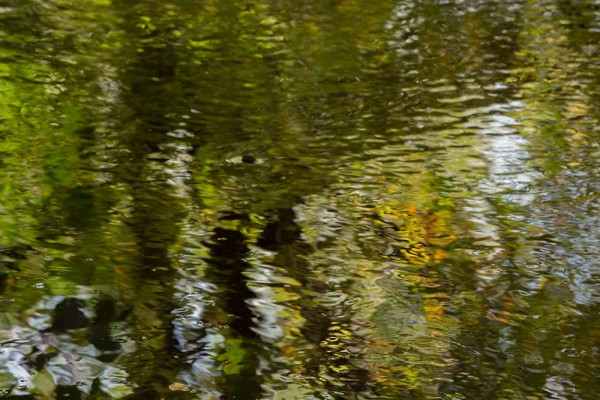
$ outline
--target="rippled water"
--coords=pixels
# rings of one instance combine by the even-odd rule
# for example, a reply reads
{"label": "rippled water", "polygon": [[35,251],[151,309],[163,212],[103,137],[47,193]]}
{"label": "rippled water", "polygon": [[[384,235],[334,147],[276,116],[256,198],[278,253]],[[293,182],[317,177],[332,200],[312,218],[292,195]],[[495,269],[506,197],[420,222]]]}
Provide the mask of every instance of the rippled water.
{"label": "rippled water", "polygon": [[600,6],[596,0],[488,1],[484,0],[410,1],[139,0],[0,0],[0,397],[14,399],[595,399],[600,391],[600,105]]}

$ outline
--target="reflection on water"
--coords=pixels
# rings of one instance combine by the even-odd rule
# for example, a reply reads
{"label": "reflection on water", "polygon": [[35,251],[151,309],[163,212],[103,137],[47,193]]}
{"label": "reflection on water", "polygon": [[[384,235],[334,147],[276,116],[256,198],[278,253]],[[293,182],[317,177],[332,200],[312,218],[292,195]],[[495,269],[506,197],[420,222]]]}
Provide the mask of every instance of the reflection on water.
{"label": "reflection on water", "polygon": [[591,399],[599,390],[600,210],[599,74],[600,10],[595,1],[502,1],[378,2],[354,0],[292,4],[266,0],[234,1],[8,1],[0,3],[0,344],[0,391],[6,399]]}

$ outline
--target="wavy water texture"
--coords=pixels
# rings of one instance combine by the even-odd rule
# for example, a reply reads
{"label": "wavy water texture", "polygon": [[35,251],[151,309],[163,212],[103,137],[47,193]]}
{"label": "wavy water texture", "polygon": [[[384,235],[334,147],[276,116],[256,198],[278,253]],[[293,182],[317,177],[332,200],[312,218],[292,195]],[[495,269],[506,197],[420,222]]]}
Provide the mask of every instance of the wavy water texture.
{"label": "wavy water texture", "polygon": [[18,399],[593,399],[600,390],[600,229],[600,57],[600,6],[593,0],[496,1],[492,0],[401,1],[147,0],[0,0],[0,309],[0,398]]}

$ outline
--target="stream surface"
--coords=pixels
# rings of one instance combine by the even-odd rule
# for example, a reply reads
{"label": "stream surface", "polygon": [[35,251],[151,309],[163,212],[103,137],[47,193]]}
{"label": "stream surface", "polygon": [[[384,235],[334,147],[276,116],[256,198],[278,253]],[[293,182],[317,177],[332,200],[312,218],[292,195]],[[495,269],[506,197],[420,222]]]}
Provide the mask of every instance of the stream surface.
{"label": "stream surface", "polygon": [[186,400],[401,399],[598,399],[600,383],[600,2],[592,0],[302,0],[0,0],[0,399]]}

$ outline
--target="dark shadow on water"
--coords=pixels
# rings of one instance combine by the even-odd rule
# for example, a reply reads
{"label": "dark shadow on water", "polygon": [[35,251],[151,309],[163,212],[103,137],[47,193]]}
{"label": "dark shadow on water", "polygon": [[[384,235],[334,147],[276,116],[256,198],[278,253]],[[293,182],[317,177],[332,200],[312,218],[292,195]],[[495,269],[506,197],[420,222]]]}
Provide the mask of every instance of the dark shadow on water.
{"label": "dark shadow on water", "polygon": [[245,236],[238,231],[220,228],[216,228],[211,242],[207,245],[211,250],[211,257],[208,261],[212,267],[207,276],[208,280],[218,285],[222,291],[221,297],[224,311],[234,316],[229,326],[241,336],[248,338],[256,338],[257,336],[253,329],[257,326],[253,320],[253,313],[248,304],[248,300],[255,298],[255,294],[247,286],[244,273],[250,266],[245,260],[248,254],[248,249]]}
{"label": "dark shadow on water", "polygon": [[[239,231],[217,227],[213,232],[210,242],[206,244],[210,251],[210,258],[206,260],[210,267],[206,273],[206,279],[217,287],[220,295],[215,300],[215,305],[207,312],[206,321],[209,325],[219,325],[227,343],[240,343],[236,350],[226,347],[224,356],[228,357],[234,351],[241,352],[235,372],[229,372],[227,364],[223,365],[224,377],[219,389],[223,392],[223,399],[236,399],[241,398],[256,399],[261,397],[262,390],[261,386],[263,379],[259,372],[259,361],[262,350],[260,340],[255,330],[257,316],[248,303],[257,296],[247,285],[247,279],[244,273],[251,267],[246,260],[249,253],[246,236]],[[227,221],[236,220],[246,220],[248,216],[228,213],[221,219]]]}
{"label": "dark shadow on water", "polygon": [[85,305],[83,301],[75,298],[68,297],[61,301],[54,309],[52,326],[46,332],[64,332],[68,330],[77,329],[85,327],[88,325],[88,319],[83,312],[82,309]]}

